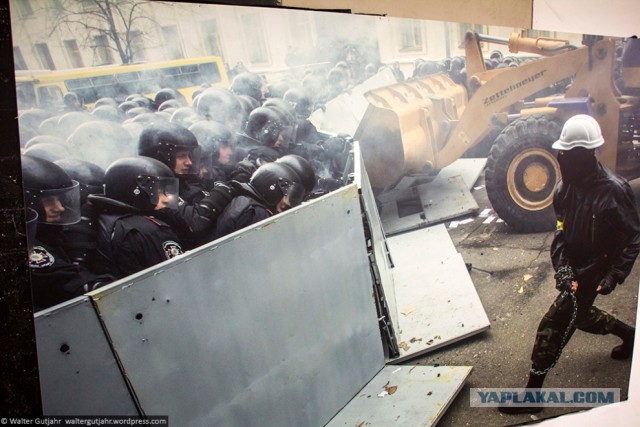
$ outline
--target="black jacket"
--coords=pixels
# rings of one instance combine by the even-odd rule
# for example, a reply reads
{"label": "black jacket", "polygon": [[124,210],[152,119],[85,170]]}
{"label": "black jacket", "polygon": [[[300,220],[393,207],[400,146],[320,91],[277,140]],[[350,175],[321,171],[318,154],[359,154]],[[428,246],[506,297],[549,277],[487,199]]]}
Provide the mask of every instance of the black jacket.
{"label": "black jacket", "polygon": [[127,205],[105,197],[91,199],[102,210],[98,218],[98,233],[97,248],[105,269],[118,278],[124,277],[172,258],[183,253],[182,244],[178,236],[169,224],[156,217],[145,214]]}
{"label": "black jacket", "polygon": [[231,185],[235,190],[237,195],[225,209],[217,220],[214,238],[216,239],[263,220],[273,215],[273,213],[266,205],[264,200],[249,184],[232,181]]}
{"label": "black jacket", "polygon": [[34,311],[38,311],[47,308],[83,294],[113,281],[114,277],[108,274],[94,274],[81,265],[72,262],[65,250],[63,245],[64,237],[61,226],[42,224],[38,224],[38,230],[32,251],[29,255],[29,259]]}
{"label": "black jacket", "polygon": [[551,246],[551,256],[553,265],[556,270],[563,265],[570,265],[576,271],[579,282],[582,276],[591,282],[599,282],[606,274],[617,283],[622,283],[629,273],[640,250],[640,221],[633,192],[626,181],[598,163],[594,171],[578,185],[567,185],[561,181],[557,187],[553,202],[558,222],[558,230]]}

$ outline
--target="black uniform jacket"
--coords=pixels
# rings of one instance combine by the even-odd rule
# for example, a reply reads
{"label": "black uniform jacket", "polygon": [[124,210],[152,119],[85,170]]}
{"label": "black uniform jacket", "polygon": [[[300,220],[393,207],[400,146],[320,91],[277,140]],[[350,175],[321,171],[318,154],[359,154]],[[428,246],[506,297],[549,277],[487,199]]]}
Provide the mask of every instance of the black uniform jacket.
{"label": "black uniform jacket", "polygon": [[62,227],[56,225],[38,224],[38,230],[33,247],[29,255],[29,259],[34,311],[38,311],[63,302],[69,299],[82,295],[87,292],[112,281],[115,278],[107,274],[98,275],[91,272],[83,266],[72,262],[65,250],[63,244],[64,236]]}
{"label": "black uniform jacket", "polygon": [[225,209],[217,220],[214,238],[216,239],[253,224],[263,220],[273,215],[273,212],[266,206],[266,202],[249,184],[232,181],[231,186],[236,190],[237,195]]}
{"label": "black uniform jacket", "polygon": [[[172,258],[183,253],[181,242],[174,230],[165,222],[151,215],[145,215],[117,201],[101,196],[99,206],[104,209],[100,214],[98,222],[99,226],[97,248],[106,268],[114,275],[121,278],[137,272]],[[93,202],[99,199],[94,197]]]}
{"label": "black uniform jacket", "polygon": [[593,173],[578,185],[559,183],[554,196],[554,207],[558,221],[558,230],[551,246],[551,256],[553,265],[556,270],[563,265],[570,265],[576,272],[579,281],[582,276],[598,283],[606,274],[617,283],[622,283],[629,273],[640,250],[640,221],[633,192],[626,180],[614,174],[598,162]]}

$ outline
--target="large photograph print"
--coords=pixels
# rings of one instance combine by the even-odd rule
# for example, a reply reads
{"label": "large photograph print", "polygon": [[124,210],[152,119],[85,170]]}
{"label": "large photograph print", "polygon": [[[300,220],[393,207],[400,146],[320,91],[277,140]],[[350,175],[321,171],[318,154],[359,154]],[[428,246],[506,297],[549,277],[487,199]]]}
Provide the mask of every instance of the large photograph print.
{"label": "large photograph print", "polygon": [[[628,400],[640,266],[635,265],[639,166],[640,45],[638,40],[495,26],[277,8],[134,0],[10,0],[23,185],[42,400],[45,415],[87,415],[166,416],[175,425],[405,425],[511,425],[590,409],[572,404],[515,413],[473,403],[474,390],[536,388],[535,375],[553,389],[618,390],[620,399]],[[555,194],[559,182],[598,165],[627,180],[612,179],[624,195],[604,218],[590,212],[582,244],[594,269],[558,269],[564,229]],[[561,284],[589,277],[610,287],[584,308],[593,322],[587,325],[573,292]],[[563,139],[575,115],[590,137],[579,146],[588,153],[567,167]],[[599,206],[600,201],[566,202],[565,207]]]}

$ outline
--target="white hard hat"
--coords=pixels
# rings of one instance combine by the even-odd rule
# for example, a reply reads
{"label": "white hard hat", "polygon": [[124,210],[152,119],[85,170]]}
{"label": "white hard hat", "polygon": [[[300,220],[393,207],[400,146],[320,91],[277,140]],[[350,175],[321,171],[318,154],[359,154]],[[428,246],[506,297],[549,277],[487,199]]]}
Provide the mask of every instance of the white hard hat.
{"label": "white hard hat", "polygon": [[572,117],[565,122],[559,139],[553,143],[552,148],[559,150],[570,150],[576,147],[583,147],[589,149],[594,149],[604,144],[604,141],[599,124],[593,117],[584,114],[580,114]]}

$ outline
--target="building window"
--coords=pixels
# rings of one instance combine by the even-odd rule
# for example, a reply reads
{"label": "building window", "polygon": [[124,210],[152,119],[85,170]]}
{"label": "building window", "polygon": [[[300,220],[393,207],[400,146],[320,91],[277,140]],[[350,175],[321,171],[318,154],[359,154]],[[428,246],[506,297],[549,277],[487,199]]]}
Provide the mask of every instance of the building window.
{"label": "building window", "polygon": [[221,56],[220,40],[217,25],[216,19],[211,19],[201,22],[201,28],[206,52],[210,55]]}
{"label": "building window", "polygon": [[72,67],[75,68],[79,68],[84,67],[84,65],[82,57],[76,41],[75,39],[71,40],[64,40],[64,45]]}
{"label": "building window", "polygon": [[292,16],[289,17],[288,21],[291,43],[291,45],[297,48],[307,48],[314,46],[313,37],[313,26],[310,17],[311,15],[307,13],[301,14],[291,12]]}
{"label": "building window", "polygon": [[173,25],[174,26],[163,26],[162,29],[163,38],[165,43],[165,50],[169,59],[179,59],[184,57],[179,35],[178,33],[177,26]]}
{"label": "building window", "polygon": [[144,37],[142,31],[131,31],[130,36],[131,44],[132,58],[133,62],[141,62],[146,61],[146,48],[144,42]]}
{"label": "building window", "polygon": [[18,0],[12,4],[17,4],[18,11],[21,17],[28,17],[33,15],[33,11],[30,0]]}
{"label": "building window", "polygon": [[96,57],[97,61],[96,65],[100,65],[109,64],[113,63],[113,57],[111,49],[109,45],[107,35],[99,35],[94,37],[94,56]]}
{"label": "building window", "polygon": [[418,51],[425,52],[423,28],[421,21],[415,20],[402,20],[399,24],[399,52],[414,52]]}
{"label": "building window", "polygon": [[241,25],[244,36],[245,42],[249,56],[249,62],[253,65],[270,63],[265,39],[266,38],[263,23],[261,17],[257,11],[253,13],[246,13],[240,16]]}
{"label": "building window", "polygon": [[14,46],[13,48],[14,62],[14,66],[15,70],[26,70],[27,66],[19,46]]}
{"label": "building window", "polygon": [[36,43],[35,46],[36,52],[42,68],[51,70],[55,70],[56,68],[54,63],[50,52],[48,47],[46,43]]}

